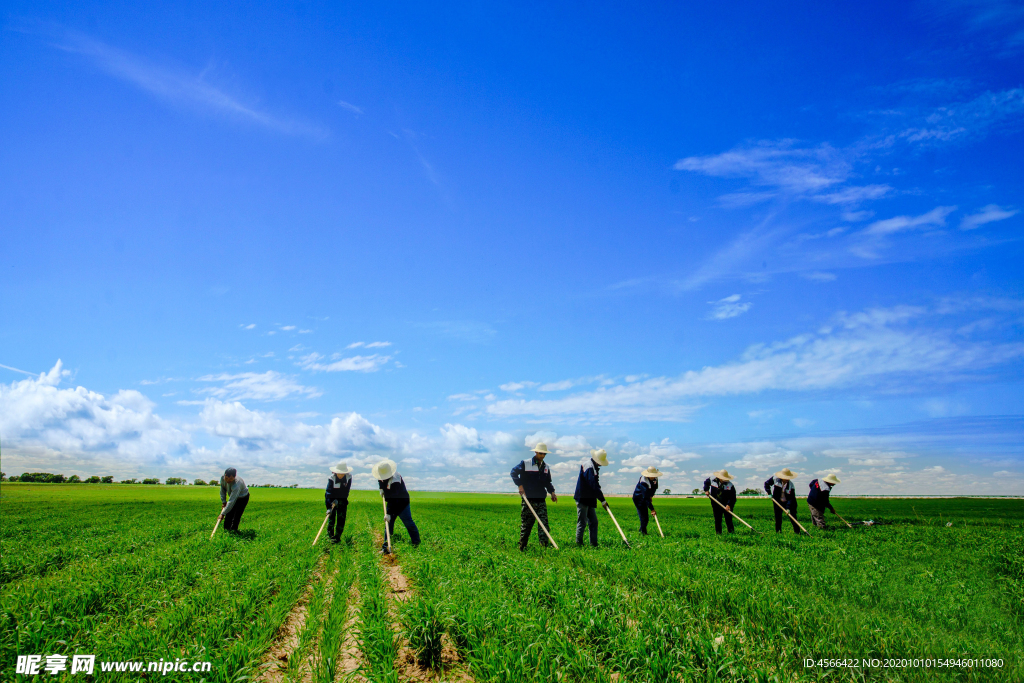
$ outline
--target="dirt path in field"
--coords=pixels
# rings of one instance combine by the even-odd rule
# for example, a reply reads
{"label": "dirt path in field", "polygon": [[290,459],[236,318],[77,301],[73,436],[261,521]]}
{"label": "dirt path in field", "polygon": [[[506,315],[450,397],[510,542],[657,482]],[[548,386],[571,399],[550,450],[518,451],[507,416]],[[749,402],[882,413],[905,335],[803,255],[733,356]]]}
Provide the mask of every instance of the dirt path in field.
{"label": "dirt path in field", "polygon": [[321,555],[315,566],[310,579],[298,601],[289,614],[275,636],[274,641],[263,657],[263,661],[257,669],[258,674],[254,679],[254,683],[284,683],[289,659],[298,647],[300,634],[305,624],[308,610],[308,603],[313,593],[314,587],[322,578],[326,555]]}
{"label": "dirt path in field", "polygon": [[360,594],[354,581],[348,595],[348,606],[339,657],[340,657],[339,668],[336,679],[361,683],[368,683],[366,678],[355,673],[365,664],[361,650],[361,644],[358,638],[358,631],[357,626],[359,615],[359,606]]}
{"label": "dirt path in field", "polygon": [[[475,683],[469,672],[446,632],[442,638],[442,664],[439,672],[419,664],[412,648],[404,637],[400,638],[399,652],[394,665],[402,681],[420,683]],[[390,611],[392,622],[392,629],[399,634],[402,629],[398,605],[414,597],[415,593],[408,579],[403,572],[396,553],[382,555],[381,562],[386,576],[390,597],[392,601]],[[375,531],[375,544],[383,543],[382,535]]]}

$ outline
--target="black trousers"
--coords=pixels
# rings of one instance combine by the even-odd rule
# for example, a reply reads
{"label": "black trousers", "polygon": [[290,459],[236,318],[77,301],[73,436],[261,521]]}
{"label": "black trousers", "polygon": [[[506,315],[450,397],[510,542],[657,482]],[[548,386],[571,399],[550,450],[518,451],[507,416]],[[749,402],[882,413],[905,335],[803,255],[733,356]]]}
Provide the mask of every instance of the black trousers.
{"label": "black trousers", "polygon": [[328,537],[339,541],[344,530],[346,520],[348,500],[342,500],[332,501],[333,507],[331,511],[328,523]]}
{"label": "black trousers", "polygon": [[732,515],[727,513],[725,510],[714,503],[712,503],[712,507],[714,515],[715,528],[716,534],[722,534],[722,528],[723,516],[725,519],[726,525],[729,533],[734,533],[734,523]]}
{"label": "black trousers", "polygon": [[649,510],[645,500],[634,498],[633,501],[638,513],[640,525],[640,533],[643,535],[647,535],[647,529],[649,521]]}
{"label": "black trousers", "polygon": [[[781,532],[784,518],[788,519],[784,511],[777,505],[773,504],[773,508],[775,516],[775,532]],[[787,509],[795,520],[797,516],[797,510],[795,500],[787,505]],[[798,524],[794,521],[790,520],[795,533],[801,533],[801,530]]]}
{"label": "black trousers", "polygon": [[249,495],[238,498],[233,506],[224,517],[224,529],[227,531],[237,531],[240,520],[249,501]]}
{"label": "black trousers", "polygon": [[[519,546],[522,551],[527,547],[528,539],[536,521],[533,515],[525,502],[521,502],[521,524]],[[528,501],[545,527],[549,528],[546,504],[546,498],[532,498]],[[549,544],[548,540],[542,529],[538,525],[538,537],[539,543],[546,548]]]}

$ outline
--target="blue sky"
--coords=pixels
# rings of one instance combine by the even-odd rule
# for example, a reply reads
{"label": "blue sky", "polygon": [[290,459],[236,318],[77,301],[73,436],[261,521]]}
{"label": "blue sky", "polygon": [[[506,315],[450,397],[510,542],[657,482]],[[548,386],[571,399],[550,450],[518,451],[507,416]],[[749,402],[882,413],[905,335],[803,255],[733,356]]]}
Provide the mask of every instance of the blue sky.
{"label": "blue sky", "polygon": [[658,464],[670,489],[689,490],[722,465],[752,486],[783,465],[800,472],[799,484],[834,470],[848,493],[1024,493],[1024,294],[1020,269],[1024,223],[1024,11],[1011,2],[962,2],[825,6],[746,2],[725,7],[462,5],[250,5],[5,3],[0,36],[0,428],[7,474],[38,469],[85,475],[209,477],[232,464],[251,482],[318,484],[332,461],[348,460],[368,486],[370,464],[386,455],[420,488],[505,490],[508,471],[539,438],[550,442],[559,490],[572,489],[577,464],[591,448],[606,447],[613,463],[603,475],[611,490],[631,490],[641,467]]}

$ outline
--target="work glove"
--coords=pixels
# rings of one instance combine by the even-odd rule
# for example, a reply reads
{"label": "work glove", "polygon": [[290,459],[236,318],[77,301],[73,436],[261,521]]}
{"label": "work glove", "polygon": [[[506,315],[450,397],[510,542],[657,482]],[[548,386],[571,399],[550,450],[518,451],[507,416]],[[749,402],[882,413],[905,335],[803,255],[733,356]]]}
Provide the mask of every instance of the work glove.
{"label": "work glove", "polygon": [[385,516],[385,520],[386,522],[390,522],[391,520],[391,516],[386,514]]}
{"label": "work glove", "polygon": [[607,511],[608,507],[609,507],[607,502],[606,501],[602,501],[601,503],[605,510],[606,509]]}

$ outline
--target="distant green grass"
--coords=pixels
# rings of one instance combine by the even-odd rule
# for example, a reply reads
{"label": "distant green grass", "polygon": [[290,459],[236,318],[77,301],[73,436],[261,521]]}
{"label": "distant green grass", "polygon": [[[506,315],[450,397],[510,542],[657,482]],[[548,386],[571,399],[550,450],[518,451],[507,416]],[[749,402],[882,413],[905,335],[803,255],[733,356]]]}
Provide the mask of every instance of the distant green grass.
{"label": "distant green grass", "polygon": [[[416,588],[416,598],[401,610],[402,627],[415,639],[430,643],[442,622],[478,681],[603,681],[722,680],[788,681],[837,680],[1024,680],[1024,501],[1008,499],[834,499],[835,508],[849,520],[873,519],[885,524],[851,530],[836,525],[824,532],[811,528],[803,500],[799,514],[812,536],[775,535],[771,502],[765,499],[740,499],[736,511],[764,535],[738,528],[736,535],[715,536],[708,500],[672,497],[655,499],[667,538],[638,536],[635,510],[628,498],[609,499],[634,548],[625,550],[606,514],[600,510],[601,548],[574,547],[575,509],[570,496],[548,505],[552,532],[563,549],[542,551],[533,536],[527,554],[518,552],[519,498],[513,495],[413,492],[412,510],[425,543],[410,549],[401,524],[397,524],[397,557]],[[251,674],[280,624],[302,593],[318,558],[328,550],[341,587],[354,575],[362,597],[364,654],[377,656],[366,673],[371,680],[396,680],[388,610],[372,534],[380,532],[382,512],[377,491],[354,491],[343,545],[309,547],[324,514],[320,489],[253,488],[239,536],[208,538],[220,506],[217,487],[3,483],[0,492],[0,678],[10,681],[15,655],[87,652],[108,659],[191,658],[215,662],[210,680],[229,682]],[[854,656],[994,655],[1004,658],[1004,669],[971,672],[927,670],[851,671],[803,669],[801,658]],[[332,603],[319,587],[312,604],[324,625],[303,634],[303,647],[316,657],[318,678],[329,679],[340,638],[344,602]],[[103,680],[139,680],[109,673]]]}

